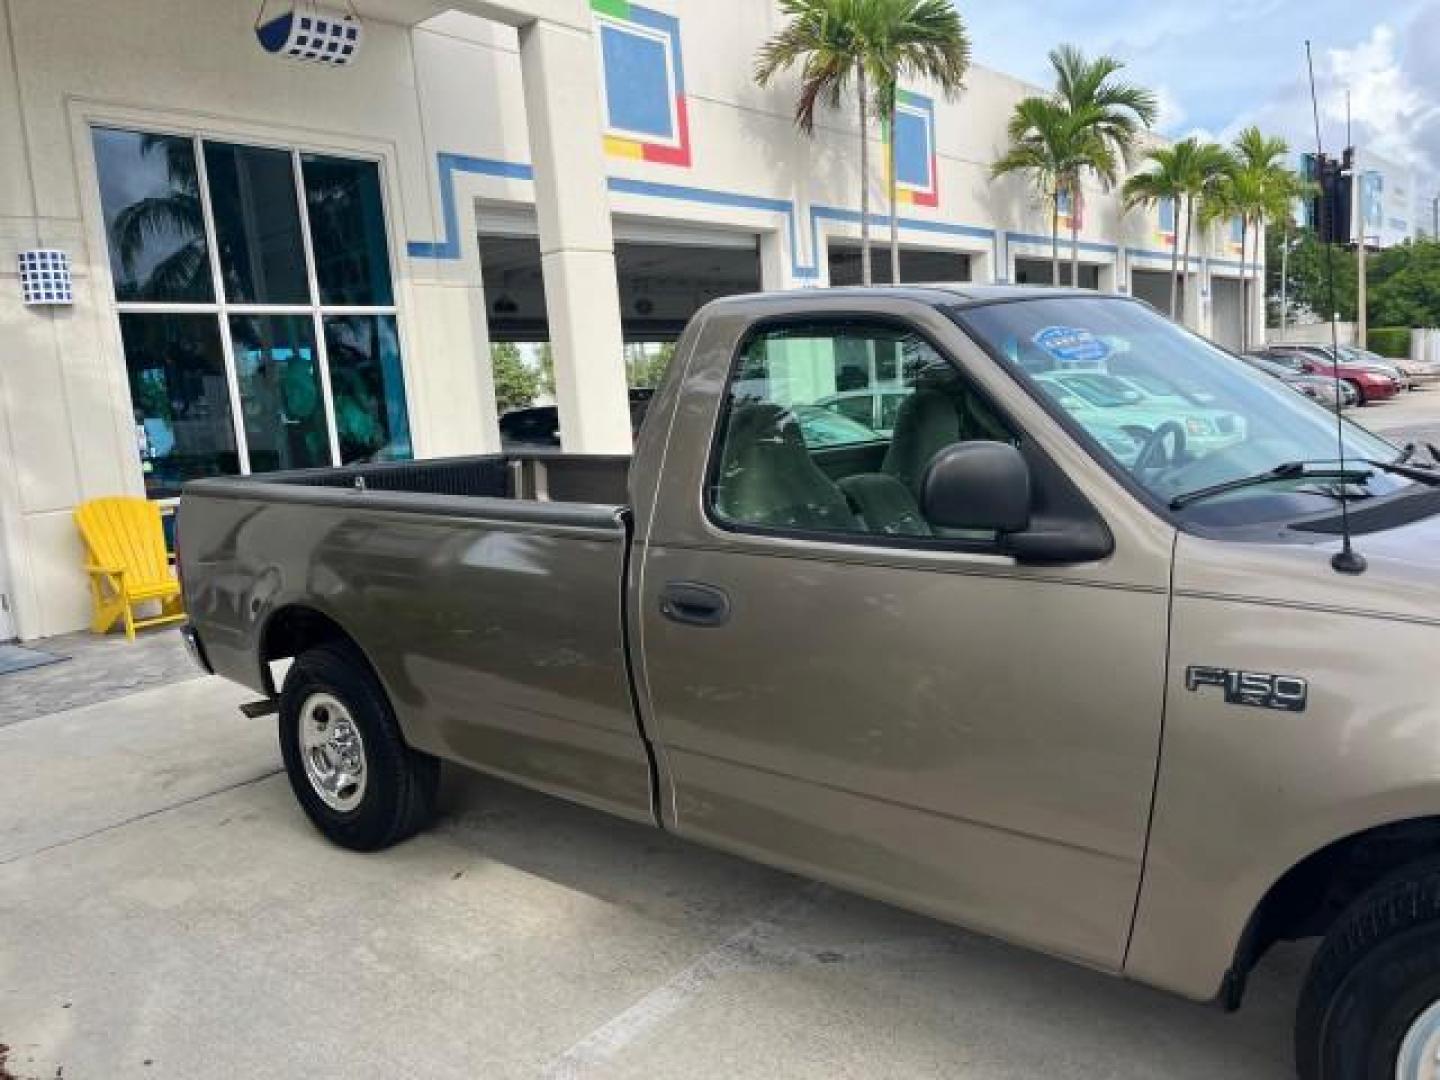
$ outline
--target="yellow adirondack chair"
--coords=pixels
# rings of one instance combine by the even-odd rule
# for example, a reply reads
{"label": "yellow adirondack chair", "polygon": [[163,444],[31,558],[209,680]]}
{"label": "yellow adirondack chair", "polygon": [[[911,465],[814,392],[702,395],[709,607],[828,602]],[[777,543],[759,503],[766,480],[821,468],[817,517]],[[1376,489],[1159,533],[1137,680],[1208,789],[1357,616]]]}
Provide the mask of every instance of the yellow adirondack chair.
{"label": "yellow adirondack chair", "polygon": [[[143,498],[114,497],[91,500],[77,508],[74,516],[87,548],[87,565],[94,611],[91,630],[104,635],[119,620],[123,620],[127,639],[134,641],[136,629],[177,622],[184,619],[180,586],[172,570],[166,549],[159,506]],[[148,603],[159,603],[160,615],[137,618],[136,608]]]}

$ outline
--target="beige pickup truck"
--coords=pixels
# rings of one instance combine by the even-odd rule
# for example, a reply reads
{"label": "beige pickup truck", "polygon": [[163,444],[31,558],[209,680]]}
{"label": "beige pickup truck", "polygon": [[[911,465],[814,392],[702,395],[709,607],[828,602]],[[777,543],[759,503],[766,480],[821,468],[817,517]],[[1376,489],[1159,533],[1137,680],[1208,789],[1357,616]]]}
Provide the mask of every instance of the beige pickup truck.
{"label": "beige pickup truck", "polygon": [[[789,293],[719,300],[695,317],[647,414],[633,459],[540,453],[350,467],[189,484],[179,510],[179,553],[193,649],[205,666],[264,695],[251,712],[278,709],[280,745],[300,807],[337,844],[370,851],[397,842],[426,824],[444,759],[1194,999],[1240,1006],[1248,971],[1276,940],[1323,937],[1298,1008],[1296,1062],[1306,1080],[1437,1076],[1440,1029],[1440,471],[1426,453],[1387,444],[1126,298],[1067,291],[938,286]],[[1341,573],[1343,510],[1359,558]],[[294,657],[280,688],[271,667]]]}

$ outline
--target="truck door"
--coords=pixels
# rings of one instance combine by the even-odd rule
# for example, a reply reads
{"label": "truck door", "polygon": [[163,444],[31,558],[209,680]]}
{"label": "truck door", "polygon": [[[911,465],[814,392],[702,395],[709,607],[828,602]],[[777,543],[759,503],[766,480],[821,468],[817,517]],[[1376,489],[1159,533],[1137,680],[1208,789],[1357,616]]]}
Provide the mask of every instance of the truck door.
{"label": "truck door", "polygon": [[[737,315],[712,317],[684,379],[653,513],[641,521],[636,609],[642,652],[640,695],[658,752],[665,823],[680,833],[1003,936],[1116,970],[1121,965],[1138,884],[1160,735],[1167,603],[1168,541],[1114,527],[1115,554],[1084,566],[1026,566],[1000,554],[993,534],[946,535],[929,527],[920,511],[918,488],[925,464],[943,445],[976,438],[1037,445],[1018,417],[1045,418],[1036,402],[1004,397],[1009,379],[938,313],[918,303],[904,321],[854,309],[825,316],[825,301],[805,298],[797,311],[746,328]],[[892,404],[867,425],[840,404],[868,394]]]}

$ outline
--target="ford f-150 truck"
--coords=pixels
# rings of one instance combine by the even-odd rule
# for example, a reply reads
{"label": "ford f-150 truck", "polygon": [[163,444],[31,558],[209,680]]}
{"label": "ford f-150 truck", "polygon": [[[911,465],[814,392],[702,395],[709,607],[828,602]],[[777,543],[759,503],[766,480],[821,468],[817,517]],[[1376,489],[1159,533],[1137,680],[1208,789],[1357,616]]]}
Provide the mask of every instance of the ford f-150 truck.
{"label": "ford f-150 truck", "polygon": [[[1240,1005],[1248,971],[1275,941],[1322,937],[1297,1010],[1297,1067],[1306,1080],[1436,1076],[1440,1013],[1440,470],[1426,452],[1396,447],[1336,417],[1131,299],[1070,290],[930,286],[788,293],[717,300],[694,317],[629,458],[538,452],[197,481],[186,487],[179,512],[179,563],[197,659],[264,696],[250,712],[277,711],[281,750],[299,805],[324,834],[351,849],[381,849],[421,829],[432,809],[440,761],[455,762],[1197,1000]],[[1120,424],[1046,385],[1070,371],[1099,372],[1159,388],[1143,419]],[[852,419],[832,431],[803,418],[858,390],[903,397],[883,430]],[[1232,417],[1233,439],[1204,438],[1193,417]]]}

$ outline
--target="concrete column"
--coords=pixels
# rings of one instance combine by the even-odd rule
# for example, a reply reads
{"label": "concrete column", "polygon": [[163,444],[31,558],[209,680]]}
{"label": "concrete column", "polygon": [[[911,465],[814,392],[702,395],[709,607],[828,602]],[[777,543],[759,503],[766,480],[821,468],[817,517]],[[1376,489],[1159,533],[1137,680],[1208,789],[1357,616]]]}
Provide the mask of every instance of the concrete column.
{"label": "concrete column", "polygon": [[1186,283],[1182,302],[1183,322],[1191,330],[1204,336],[1210,336],[1212,310],[1208,264],[1202,260],[1197,266],[1193,262]]}
{"label": "concrete column", "polygon": [[520,29],[520,59],[535,182],[536,208],[549,326],[555,364],[555,384],[563,446],[568,451],[594,453],[629,453],[632,447],[617,280],[601,134],[603,129],[593,40],[588,32],[551,22],[535,21]]}
{"label": "concrete column", "polygon": [[797,277],[792,269],[797,259],[789,250],[785,232],[780,229],[760,233],[759,243],[761,278],[761,287],[768,292],[813,287],[824,283],[824,267],[819,278]]}

